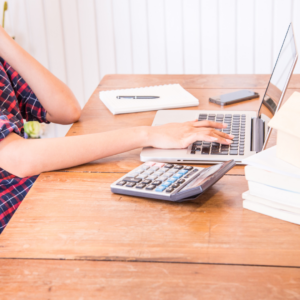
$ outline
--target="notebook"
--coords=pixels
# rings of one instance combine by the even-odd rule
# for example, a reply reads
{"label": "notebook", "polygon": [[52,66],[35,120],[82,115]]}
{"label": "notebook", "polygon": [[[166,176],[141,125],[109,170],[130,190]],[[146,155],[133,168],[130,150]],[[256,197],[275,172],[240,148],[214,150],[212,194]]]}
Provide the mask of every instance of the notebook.
{"label": "notebook", "polygon": [[[102,91],[98,94],[101,100],[111,112],[113,115],[118,114],[138,112],[157,110],[175,108],[183,107],[198,106],[199,102],[197,98],[196,98],[184,89],[178,84],[169,84],[167,85],[154,86],[148,87],[127,89],[106,91]],[[117,99],[116,96],[158,96],[161,98],[153,99]]]}

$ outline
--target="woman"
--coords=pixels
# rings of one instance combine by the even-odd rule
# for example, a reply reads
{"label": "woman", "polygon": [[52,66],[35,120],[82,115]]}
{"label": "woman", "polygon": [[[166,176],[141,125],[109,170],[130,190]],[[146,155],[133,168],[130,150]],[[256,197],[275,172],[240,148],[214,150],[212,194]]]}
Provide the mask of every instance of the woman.
{"label": "woman", "polygon": [[30,120],[36,120],[40,122],[52,122],[60,124],[70,124],[77,121],[80,117],[81,110],[77,100],[69,88],[40,64],[7,35],[0,25],[0,163],[0,233],[1,233],[40,173],[80,165],[98,159],[137,148],[150,146],[160,148],[184,148],[198,140],[218,142],[224,144],[230,144],[233,137],[214,129],[226,128],[226,125],[208,121],[196,122],[176,123],[153,127],[146,126],[122,129],[103,133],[72,137],[35,140],[28,140],[24,139],[23,119]]}

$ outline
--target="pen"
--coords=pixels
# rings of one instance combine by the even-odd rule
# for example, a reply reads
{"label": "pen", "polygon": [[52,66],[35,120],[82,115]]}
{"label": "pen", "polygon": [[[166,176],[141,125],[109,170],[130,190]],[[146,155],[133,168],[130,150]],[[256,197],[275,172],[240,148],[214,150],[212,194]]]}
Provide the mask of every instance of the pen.
{"label": "pen", "polygon": [[152,99],[161,98],[158,96],[118,96],[115,98],[120,99]]}

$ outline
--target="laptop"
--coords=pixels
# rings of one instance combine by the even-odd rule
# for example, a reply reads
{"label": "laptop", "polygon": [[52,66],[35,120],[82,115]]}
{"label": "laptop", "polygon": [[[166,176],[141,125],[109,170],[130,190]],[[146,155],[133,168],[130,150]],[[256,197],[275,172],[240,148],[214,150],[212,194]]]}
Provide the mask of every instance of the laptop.
{"label": "laptop", "polygon": [[265,148],[270,135],[271,131],[268,127],[269,118],[261,112],[263,105],[274,115],[280,107],[295,66],[298,58],[292,22],[289,26],[282,45],[272,73],[258,111],[198,110],[161,110],[156,113],[152,126],[157,126],[174,122],[182,122],[191,121],[197,119],[200,121],[205,120],[209,120],[228,124],[227,128],[223,129],[222,131],[235,136],[231,145],[223,145],[218,143],[198,141],[194,143],[185,149],[160,149],[148,147],[143,149],[140,155],[141,161],[157,161],[175,163],[206,163],[213,164],[233,159],[238,164],[242,164],[242,160],[261,151]]}

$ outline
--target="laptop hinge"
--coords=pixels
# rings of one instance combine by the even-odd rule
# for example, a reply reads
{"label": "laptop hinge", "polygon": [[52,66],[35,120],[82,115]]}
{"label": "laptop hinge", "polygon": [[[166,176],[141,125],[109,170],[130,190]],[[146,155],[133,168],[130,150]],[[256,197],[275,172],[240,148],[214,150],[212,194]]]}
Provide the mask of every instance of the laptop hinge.
{"label": "laptop hinge", "polygon": [[251,151],[259,152],[262,151],[263,146],[265,137],[265,122],[260,118],[252,118],[251,121]]}

